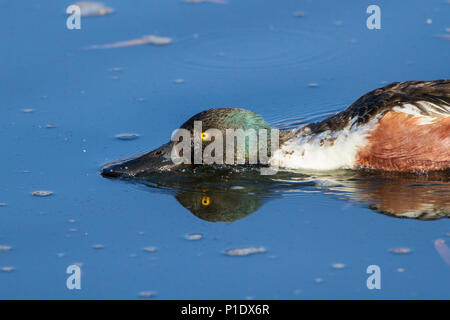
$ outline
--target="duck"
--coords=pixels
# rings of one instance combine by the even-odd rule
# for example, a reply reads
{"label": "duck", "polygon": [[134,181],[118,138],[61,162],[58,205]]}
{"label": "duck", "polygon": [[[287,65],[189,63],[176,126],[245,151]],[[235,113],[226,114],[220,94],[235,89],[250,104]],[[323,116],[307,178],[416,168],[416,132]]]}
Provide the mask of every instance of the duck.
{"label": "duck", "polygon": [[[179,154],[177,159],[183,156],[186,161],[174,161],[174,151],[183,140],[190,149],[200,145],[200,155],[208,149],[208,144],[215,142],[224,146],[223,151],[219,149],[213,151],[214,159],[220,154],[222,159],[226,158],[226,141],[216,138],[220,135],[226,136],[228,130],[254,130],[260,142],[263,133],[272,138],[262,145],[266,148],[267,161],[261,165],[291,170],[313,170],[321,171],[347,169],[354,170],[374,170],[394,172],[424,172],[450,170],[450,80],[446,80],[394,82],[366,93],[342,111],[320,121],[307,124],[295,129],[274,129],[259,115],[249,110],[238,108],[214,108],[203,111],[193,116],[179,127],[190,135],[178,140],[172,139],[155,150],[129,159],[111,162],[102,167],[101,174],[106,177],[121,177],[134,178],[162,172],[174,172],[206,166],[224,166],[221,164],[194,160],[195,152],[183,149],[184,156]],[[261,152],[260,148],[248,148],[249,140],[246,136],[245,154],[241,158],[241,162],[231,164],[237,166],[261,167],[260,163],[255,165],[250,160]],[[233,160],[238,158],[237,152],[233,145]],[[201,131],[196,130],[197,123],[201,123]],[[191,137],[194,142],[185,140]]]}

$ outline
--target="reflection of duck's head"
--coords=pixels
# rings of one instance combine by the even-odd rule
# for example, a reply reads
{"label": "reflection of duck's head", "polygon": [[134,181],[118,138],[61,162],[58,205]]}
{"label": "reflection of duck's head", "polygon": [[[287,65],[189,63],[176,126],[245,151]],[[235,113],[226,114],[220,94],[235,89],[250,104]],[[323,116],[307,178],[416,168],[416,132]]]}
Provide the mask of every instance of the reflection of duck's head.
{"label": "reflection of duck's head", "polygon": [[189,210],[200,219],[212,222],[232,222],[243,218],[255,212],[262,204],[260,197],[259,197],[252,192],[238,188],[220,191],[215,190],[203,189],[200,191],[184,191],[176,192],[175,196],[182,206]]}
{"label": "reflection of duck's head", "polygon": [[[113,163],[105,166],[102,171],[102,175],[109,177],[118,177],[123,176],[134,177],[145,176],[152,172],[173,171],[187,167],[185,160],[189,159],[191,164],[208,164],[207,156],[211,156],[212,163],[229,163],[226,152],[225,153],[228,134],[237,134],[239,129],[245,133],[248,129],[253,129],[257,140],[260,133],[270,137],[271,131],[270,125],[258,115],[250,111],[237,108],[215,108],[198,113],[185,122],[172,136],[172,140],[155,150],[134,159],[119,163]],[[258,155],[258,148],[248,148],[249,142],[249,136],[245,136],[244,163],[249,163],[249,159]],[[237,154],[239,143],[237,141],[234,154],[232,159],[238,163]],[[266,139],[267,156],[270,156],[270,139]],[[174,156],[184,160],[182,164],[173,163]],[[280,133],[281,140],[286,137],[286,130]],[[220,155],[216,153],[219,149],[223,149]],[[230,135],[230,139],[234,141],[235,137]],[[191,154],[183,154],[187,152]]]}

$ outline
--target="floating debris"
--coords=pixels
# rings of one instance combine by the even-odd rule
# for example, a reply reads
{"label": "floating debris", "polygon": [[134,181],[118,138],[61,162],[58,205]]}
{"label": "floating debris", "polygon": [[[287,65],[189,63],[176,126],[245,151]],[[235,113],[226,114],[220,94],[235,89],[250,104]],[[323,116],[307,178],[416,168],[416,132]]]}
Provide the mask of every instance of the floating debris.
{"label": "floating debris", "polygon": [[4,251],[3,252],[9,251],[11,250],[11,246],[5,245],[0,245],[0,252]]}
{"label": "floating debris", "polygon": [[450,237],[450,232],[446,232],[448,233],[445,233],[445,236]]}
{"label": "floating debris", "polygon": [[298,289],[296,289],[296,291],[295,289],[293,293],[297,295],[302,293],[302,290]]}
{"label": "floating debris", "polygon": [[199,35],[198,34],[194,34],[193,37],[193,38],[198,39],[199,37]]}
{"label": "floating debris", "polygon": [[2,272],[11,272],[15,270],[15,268],[11,266],[5,266],[1,268],[0,269]]}
{"label": "floating debris", "polygon": [[139,39],[136,39],[109,44],[99,45],[94,45],[87,48],[88,49],[104,49],[124,47],[134,46],[148,44],[159,45],[159,46],[163,45],[167,45],[171,43],[172,43],[172,39],[168,37],[161,37],[153,35],[147,35]]}
{"label": "floating debris", "polygon": [[186,235],[186,239],[191,241],[198,240],[202,239],[203,238],[203,234],[201,233],[194,233]]}
{"label": "floating debris", "polygon": [[408,254],[412,252],[412,249],[410,248],[404,247],[400,247],[398,248],[392,248],[390,251],[395,254]]}
{"label": "floating debris", "polygon": [[0,207],[4,207],[8,205],[5,203],[0,203]]}
{"label": "floating debris", "polygon": [[234,190],[242,190],[245,188],[242,186],[233,186],[229,189]]}
{"label": "floating debris", "polygon": [[145,252],[152,253],[156,251],[157,249],[157,248],[153,246],[149,246],[147,247],[146,247],[143,249]]}
{"label": "floating debris", "polygon": [[229,256],[246,256],[254,254],[262,253],[266,252],[266,249],[263,247],[249,247],[245,248],[238,248],[230,249],[225,251],[225,254]]}
{"label": "floating debris", "polygon": [[182,84],[186,81],[184,79],[178,78],[180,79],[176,79],[175,78],[174,83],[178,84]]}
{"label": "floating debris", "polygon": [[223,4],[227,4],[227,0],[184,0],[185,3],[191,4],[208,3]]}
{"label": "floating debris", "polygon": [[67,222],[71,223],[75,223],[76,221],[76,220],[72,218],[67,220],[69,221]]}
{"label": "floating debris", "polygon": [[324,281],[324,279],[322,278],[315,278],[314,281],[315,283],[320,284],[318,283],[323,283]]}
{"label": "floating debris", "polygon": [[397,268],[396,271],[400,273],[404,272],[405,270],[405,268]]}
{"label": "floating debris", "polygon": [[24,113],[33,113],[34,111],[34,109],[28,108],[24,109],[21,111]]}
{"label": "floating debris", "polygon": [[308,83],[308,87],[313,88],[318,87],[318,83]]}
{"label": "floating debris", "polygon": [[450,35],[440,35],[439,37],[445,40],[450,40]]}
{"label": "floating debris", "polygon": [[78,232],[78,229],[74,228],[69,229],[70,232]]}
{"label": "floating debris", "polygon": [[337,20],[336,22],[335,20],[335,25],[338,26],[342,26],[343,25],[343,21],[341,20]]}
{"label": "floating debris", "polygon": [[128,256],[131,258],[133,258],[137,257],[137,254],[136,253],[132,253]]}
{"label": "floating debris", "polygon": [[121,72],[122,70],[123,69],[119,67],[115,67],[110,70],[116,72]]}
{"label": "floating debris", "polygon": [[120,140],[133,140],[137,139],[140,135],[137,133],[123,133],[119,134],[116,134],[115,137]]}
{"label": "floating debris", "polygon": [[335,269],[342,269],[346,267],[346,265],[342,263],[334,263],[333,265],[332,263],[332,268]]}
{"label": "floating debris", "polygon": [[53,194],[53,192],[48,190],[40,190],[32,192],[33,197],[34,196],[41,197],[45,197],[49,196]]}
{"label": "floating debris", "polygon": [[46,123],[45,128],[49,129],[56,128],[56,125],[52,124],[47,124]]}
{"label": "floating debris", "polygon": [[428,24],[432,24],[432,18],[431,20],[430,18],[426,20],[427,25]]}
{"label": "floating debris", "polygon": [[157,294],[153,291],[143,291],[139,292],[139,297],[144,298],[151,298],[155,296]]}
{"label": "floating debris", "polygon": [[65,253],[58,253],[56,254],[58,258],[61,258],[65,256]]}
{"label": "floating debris", "polygon": [[294,16],[297,17],[304,17],[304,12],[300,11],[296,11],[295,13],[294,11]]}
{"label": "floating debris", "polygon": [[103,3],[99,2],[82,1],[80,2],[74,3],[80,8],[81,14],[82,17],[97,16],[102,16],[113,13],[114,9],[104,5]]}
{"label": "floating debris", "polygon": [[92,246],[92,248],[97,249],[103,249],[104,247],[104,245],[100,244],[96,244]]}

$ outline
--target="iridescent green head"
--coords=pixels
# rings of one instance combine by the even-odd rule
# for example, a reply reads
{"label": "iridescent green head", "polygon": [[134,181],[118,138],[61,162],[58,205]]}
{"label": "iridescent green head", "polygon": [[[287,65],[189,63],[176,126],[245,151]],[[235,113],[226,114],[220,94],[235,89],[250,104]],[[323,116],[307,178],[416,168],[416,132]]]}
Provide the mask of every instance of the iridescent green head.
{"label": "iridescent green head", "polygon": [[[202,165],[210,165],[261,164],[267,161],[273,151],[273,146],[279,147],[279,130],[272,129],[269,124],[258,115],[248,110],[236,108],[215,108],[198,113],[185,122],[172,135],[171,141],[157,149],[137,158],[121,163],[105,166],[102,172],[104,176],[116,177],[125,175],[129,177],[144,176],[153,172],[172,171]],[[280,133],[281,137],[285,137],[284,133]]]}

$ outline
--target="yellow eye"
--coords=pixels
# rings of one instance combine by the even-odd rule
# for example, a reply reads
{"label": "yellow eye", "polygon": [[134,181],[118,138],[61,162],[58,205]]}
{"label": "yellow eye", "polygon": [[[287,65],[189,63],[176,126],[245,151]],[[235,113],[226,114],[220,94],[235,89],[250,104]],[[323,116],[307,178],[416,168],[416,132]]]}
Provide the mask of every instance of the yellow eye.
{"label": "yellow eye", "polygon": [[203,196],[201,201],[203,206],[208,206],[210,203],[210,197],[207,196]]}
{"label": "yellow eye", "polygon": [[209,135],[207,134],[209,133],[203,132],[201,135],[201,139],[203,140],[207,139]]}

